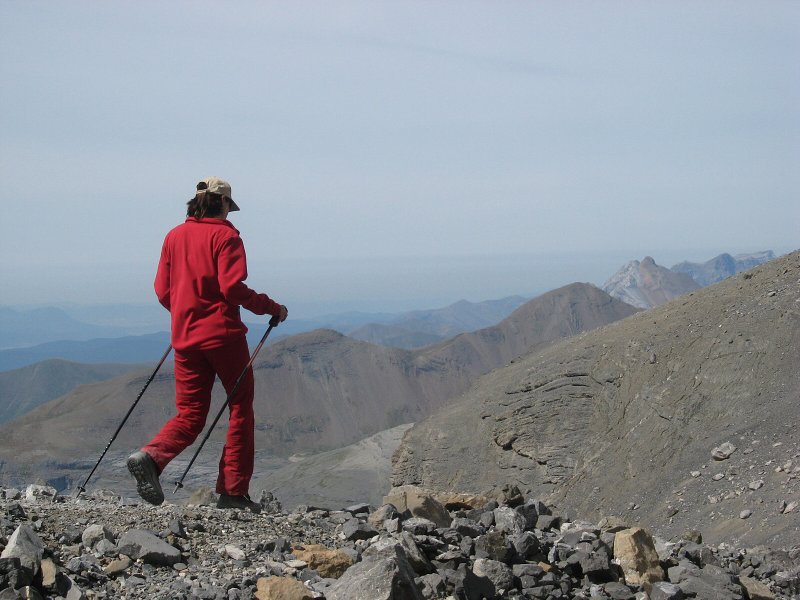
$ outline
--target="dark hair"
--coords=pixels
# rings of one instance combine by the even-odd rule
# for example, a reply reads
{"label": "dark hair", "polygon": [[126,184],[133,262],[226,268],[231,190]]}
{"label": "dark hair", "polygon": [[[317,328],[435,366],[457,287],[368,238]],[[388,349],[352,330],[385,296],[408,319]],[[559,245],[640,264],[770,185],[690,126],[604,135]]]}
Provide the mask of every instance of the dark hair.
{"label": "dark hair", "polygon": [[194,198],[187,203],[187,217],[201,218],[208,217],[219,217],[223,211],[223,201],[224,197],[221,194],[209,192],[204,190],[199,190]]}

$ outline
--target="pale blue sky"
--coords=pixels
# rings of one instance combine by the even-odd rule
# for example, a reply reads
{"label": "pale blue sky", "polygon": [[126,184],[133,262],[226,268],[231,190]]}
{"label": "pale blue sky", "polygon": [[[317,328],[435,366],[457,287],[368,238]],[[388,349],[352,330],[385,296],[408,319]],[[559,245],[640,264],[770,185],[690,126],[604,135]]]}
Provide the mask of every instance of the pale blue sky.
{"label": "pale blue sky", "polygon": [[242,232],[250,261],[250,284],[304,314],[346,309],[396,310],[538,292],[576,280],[602,283],[622,262],[650,255],[666,267],[682,260],[706,260],[721,252],[788,251],[799,247],[800,71],[800,2],[207,2],[38,2],[7,0],[0,4],[4,32],[0,39],[0,166],[4,211],[0,232],[2,304],[80,302],[153,302],[152,278],[163,235],[181,220],[196,180],[214,174],[229,180],[242,211],[230,218]]}

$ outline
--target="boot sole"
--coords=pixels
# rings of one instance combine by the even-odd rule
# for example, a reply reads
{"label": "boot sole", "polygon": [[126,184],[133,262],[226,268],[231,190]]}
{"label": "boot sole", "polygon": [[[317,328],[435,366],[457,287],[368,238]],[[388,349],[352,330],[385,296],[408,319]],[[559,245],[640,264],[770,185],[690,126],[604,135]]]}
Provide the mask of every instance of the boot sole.
{"label": "boot sole", "polygon": [[157,474],[152,466],[146,464],[147,457],[129,457],[127,464],[127,468],[137,482],[137,492],[147,502],[154,505],[161,505],[164,501],[164,495]]}

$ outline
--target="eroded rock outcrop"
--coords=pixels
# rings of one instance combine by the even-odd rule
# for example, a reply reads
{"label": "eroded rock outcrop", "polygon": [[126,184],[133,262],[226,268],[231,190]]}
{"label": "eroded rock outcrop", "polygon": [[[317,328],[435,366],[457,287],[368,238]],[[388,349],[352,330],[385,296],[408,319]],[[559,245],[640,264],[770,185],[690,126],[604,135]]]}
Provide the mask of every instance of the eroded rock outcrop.
{"label": "eroded rock outcrop", "polygon": [[393,459],[393,485],[418,485],[442,493],[461,492],[496,497],[502,485],[510,482],[571,512],[599,518],[598,507],[607,514],[633,515],[667,537],[700,527],[708,539],[786,546],[796,539],[800,524],[796,501],[800,493],[800,401],[800,253],[795,252],[740,275],[605,327],[572,338],[526,356],[484,377],[464,396],[409,430]]}

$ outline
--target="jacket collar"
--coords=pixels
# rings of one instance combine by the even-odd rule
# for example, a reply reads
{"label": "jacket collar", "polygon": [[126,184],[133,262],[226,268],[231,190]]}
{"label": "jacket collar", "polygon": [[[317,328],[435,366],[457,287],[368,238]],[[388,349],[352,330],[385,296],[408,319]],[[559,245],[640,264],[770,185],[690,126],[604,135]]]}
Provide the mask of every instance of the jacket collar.
{"label": "jacket collar", "polygon": [[228,227],[239,233],[239,231],[235,228],[231,222],[226,219],[218,218],[212,218],[206,217],[200,218],[192,217],[188,217],[185,222],[188,223],[211,224],[214,225],[223,225]]}

